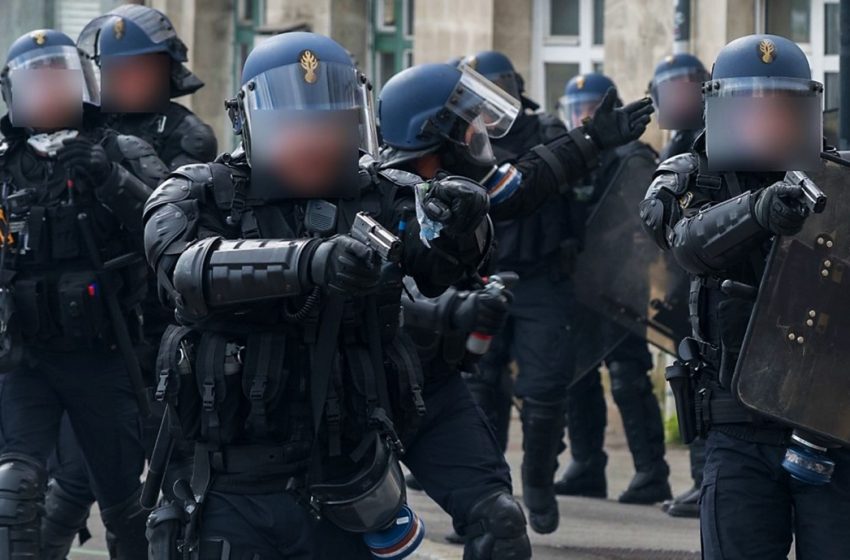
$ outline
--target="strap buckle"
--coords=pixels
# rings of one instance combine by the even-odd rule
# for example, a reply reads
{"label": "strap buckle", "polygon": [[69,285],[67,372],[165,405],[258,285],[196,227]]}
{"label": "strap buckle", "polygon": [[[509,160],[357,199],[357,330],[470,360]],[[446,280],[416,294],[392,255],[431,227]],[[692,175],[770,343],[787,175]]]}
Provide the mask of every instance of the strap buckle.
{"label": "strap buckle", "polygon": [[215,385],[213,379],[208,378],[203,381],[202,405],[203,409],[208,412],[214,410],[215,398]]}
{"label": "strap buckle", "polygon": [[160,372],[158,379],[158,383],[154,395],[155,399],[160,402],[164,400],[167,391],[170,374],[169,369],[163,368]]}

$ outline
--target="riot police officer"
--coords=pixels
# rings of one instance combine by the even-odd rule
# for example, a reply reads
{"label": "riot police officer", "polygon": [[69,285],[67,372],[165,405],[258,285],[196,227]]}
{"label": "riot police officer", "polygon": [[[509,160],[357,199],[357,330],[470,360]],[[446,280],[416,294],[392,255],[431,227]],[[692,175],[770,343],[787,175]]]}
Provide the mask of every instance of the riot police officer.
{"label": "riot police officer", "polygon": [[660,160],[664,161],[676,155],[690,151],[692,145],[703,126],[703,112],[701,88],[703,82],[707,80],[709,75],[703,64],[695,55],[680,53],[667,56],[656,65],[649,89],[658,117],[659,128],[672,131],[671,137],[660,152]]}
{"label": "riot police officer", "polygon": [[186,164],[211,161],[217,153],[217,142],[212,128],[184,106],[172,100],[192,94],[204,86],[203,82],[184,65],[187,61],[187,47],[179,37],[167,16],[156,9],[136,4],[124,4],[91,21],[78,37],[78,46],[96,63],[100,73],[104,112],[107,116],[110,127],[128,134],[134,134],[150,143],[171,170]]}
{"label": "riot police officer", "polygon": [[12,340],[5,367],[1,413],[5,439],[0,460],[0,495],[5,513],[0,519],[5,535],[0,558],[47,555],[40,547],[39,530],[46,481],[45,464],[55,445],[63,413],[67,413],[86,458],[103,521],[116,538],[117,558],[145,558],[145,515],[138,503],[143,458],[137,408],[146,404],[130,333],[140,325],[137,306],[144,297],[146,272],[136,240],[141,231],[141,208],[152,189],[127,169],[134,169],[141,177],[153,150],[140,140],[92,126],[91,104],[99,99],[85,63],[71,38],[54,30],[37,30],[20,37],[10,48],[0,81],[9,113],[2,121],[3,141],[0,158],[3,186],[4,243],[0,257],[4,278],[5,336]]}
{"label": "riot police officer", "polygon": [[[652,359],[645,340],[635,334],[622,335],[617,328],[610,327],[598,333],[584,331],[576,333],[580,346],[583,337],[598,336],[614,340],[604,342],[605,348],[612,348],[604,360],[611,378],[611,392],[622,416],[627,442],[634,461],[635,474],[627,489],[618,499],[623,503],[656,503],[670,498],[669,468],[664,458],[664,433],[660,409],[648,373],[652,366]],[[567,425],[573,459],[560,481],[555,484],[558,494],[607,497],[606,471],[607,457],[603,449],[607,410],[604,399],[600,371],[596,369],[576,381],[568,392]],[[586,207],[614,184],[628,180],[639,183],[641,170],[646,183],[650,181],[657,155],[647,144],[635,141],[603,153],[601,166],[584,184],[574,186],[577,205]],[[598,73],[577,75],[567,83],[561,102],[562,116],[570,129],[580,126],[583,120],[592,114],[608,90],[616,87],[609,77]],[[632,158],[645,163],[641,166],[632,166],[628,178],[617,172]],[[593,248],[593,238],[587,241]]]}
{"label": "riot police officer", "polygon": [[[572,216],[567,194],[559,192],[550,197],[546,204],[527,217],[496,222],[496,249],[494,269],[517,271],[526,282],[518,286],[518,295],[525,295],[532,289],[542,297],[560,301],[571,291],[567,281],[569,262],[577,248],[579,234]],[[526,319],[538,323],[540,328],[561,333],[569,323],[568,305],[553,306],[551,315],[527,313],[524,304],[527,298],[523,297],[513,305],[509,329],[495,342],[493,351],[484,358],[476,375],[467,376],[467,381],[477,400],[489,417],[503,450],[507,448],[508,432],[513,392],[507,354],[511,339],[520,347],[533,344],[540,339],[530,333],[527,339],[516,338],[517,322]],[[536,146],[553,140],[568,132],[556,116],[539,111],[539,106],[525,95],[523,79],[515,70],[510,59],[499,51],[485,51],[464,58],[461,62],[485,76],[521,103],[521,109],[517,119],[506,136],[493,140],[493,148],[499,164],[513,162]],[[537,367],[553,371],[565,371],[570,367],[569,354],[559,354],[565,362],[534,366],[527,363],[526,369]],[[545,269],[550,271],[551,282],[534,281],[535,286],[529,286],[532,278],[540,276]],[[569,344],[565,338],[558,344]]]}
{"label": "riot police officer", "polygon": [[[658,117],[659,127],[673,131],[671,137],[662,149],[659,160],[664,161],[678,154],[689,152],[693,144],[703,127],[702,83],[709,79],[709,75],[702,62],[692,54],[680,53],[667,56],[657,64],[649,89]],[[705,459],[705,447],[703,439],[699,438],[689,445],[691,476],[694,483],[692,487],[681,494],[662,504],[662,509],[670,515],[676,517],[699,517],[699,506],[698,502]],[[682,290],[688,289],[683,285]]]}
{"label": "riot police officer", "polygon": [[[101,94],[107,98],[101,113],[103,122],[112,129],[141,138],[154,147],[157,155],[166,165],[148,160],[143,167],[155,186],[165,179],[167,172],[185,164],[210,161],[215,157],[217,143],[212,129],[189,110],[171,99],[192,94],[203,86],[202,82],[183,65],[187,59],[187,48],[177,35],[169,19],[158,10],[135,4],[121,6],[91,21],[80,34],[77,43],[100,73]],[[75,535],[82,531],[91,505],[94,501],[84,463],[66,419],[63,423],[56,466],[51,473],[53,479],[47,493],[42,541],[53,549],[56,558],[65,558]],[[171,312],[160,305],[156,296],[155,279],[151,276],[151,288],[144,304],[144,339],[138,347],[140,363],[147,383],[155,382],[154,366],[157,345],[171,317]],[[159,414],[145,422],[144,443],[149,456],[156,433]],[[74,501],[66,489],[71,489],[74,496],[88,496],[88,500]]]}
{"label": "riot police officer", "polygon": [[487,421],[474,401],[461,376],[475,370],[475,363],[482,351],[470,352],[468,342],[487,340],[501,329],[507,316],[509,299],[505,284],[498,278],[494,278],[485,286],[468,278],[436,298],[428,298],[421,294],[409,278],[405,283],[411,298],[403,298],[404,329],[415,345],[422,364],[425,382],[423,392],[427,413],[417,433],[408,444],[404,461],[415,477],[417,489],[424,489],[452,518],[456,532],[448,537],[451,542],[464,542],[467,560],[493,560],[531,558],[531,548],[526,532],[526,520],[521,507],[513,496],[510,469]]}
{"label": "riot police officer", "polygon": [[[382,165],[414,172],[426,178],[457,174],[482,181],[491,198],[491,217],[496,221],[530,215],[546,203],[571,178],[583,175],[596,167],[601,149],[622,144],[640,136],[649,120],[651,109],[648,99],[615,110],[616,92],[610,91],[597,113],[584,126],[517,155],[516,161],[499,164],[489,138],[506,136],[512,123],[490,116],[504,114],[498,107],[519,106],[519,101],[495,86],[486,87],[479,73],[465,65],[459,68],[443,64],[425,64],[408,69],[393,77],[381,90],[379,110],[382,134],[387,145]],[[536,532],[549,533],[557,528],[559,516],[553,489],[554,471],[563,433],[563,396],[572,374],[570,332],[564,323],[560,328],[537,329],[532,335],[547,348],[526,354],[532,361],[541,355],[546,363],[536,364],[519,379],[515,391],[524,401],[523,413],[524,439],[523,498],[530,512],[529,523]],[[572,300],[569,291],[558,292],[556,302],[541,299],[534,285],[529,281],[527,294],[535,314],[557,314],[559,318],[569,316]],[[456,102],[469,87],[478,92],[474,111],[467,105]],[[528,327],[517,330],[524,333],[533,332],[533,320]],[[538,278],[540,282],[550,282],[549,277],[545,273]],[[553,369],[565,364],[565,369]]]}
{"label": "riot police officer", "polygon": [[144,212],[147,261],[157,270],[161,293],[174,307],[183,327],[167,332],[160,350],[162,397],[170,404],[185,437],[196,443],[192,488],[182,492],[191,514],[186,541],[203,558],[223,557],[230,550],[272,558],[309,557],[325,543],[316,538],[310,508],[344,531],[367,533],[359,545],[382,543],[383,530],[400,518],[411,522],[409,539],[422,538],[418,522],[406,509],[396,457],[423,412],[414,355],[407,352],[398,332],[402,274],[412,275],[423,294],[437,295],[466,271],[476,269],[486,248],[488,199],[480,186],[461,178],[402,186],[383,173],[358,166],[359,145],[374,151],[376,142],[367,82],[357,71],[345,49],[327,37],[297,31],[272,37],[254,49],[245,62],[239,96],[228,103],[245,147],[212,163],[181,167],[151,197]]}
{"label": "riot police officer", "polygon": [[[752,295],[761,278],[772,239],[799,232],[808,214],[801,187],[784,179],[784,170],[817,168],[822,145],[821,122],[822,85],[812,81],[808,59],[799,47],[788,39],[771,35],[750,35],[731,42],[720,51],[705,89],[705,134],[699,137],[692,152],[662,162],[639,210],[647,232],[659,247],[671,252],[680,265],[693,276],[691,302],[693,337],[684,341],[681,352],[692,368],[695,391],[678,384],[677,402],[694,412],[693,421],[706,442],[706,462],[700,500],[703,555],[707,558],[786,558],[794,537],[799,558],[840,559],[850,556],[850,539],[844,529],[850,520],[850,456],[846,450],[831,450],[836,472],[830,485],[813,486],[791,478],[781,467],[791,435],[789,427],[745,409],[732,391],[733,374],[753,306]],[[721,288],[726,279],[736,283],[737,289]]]}

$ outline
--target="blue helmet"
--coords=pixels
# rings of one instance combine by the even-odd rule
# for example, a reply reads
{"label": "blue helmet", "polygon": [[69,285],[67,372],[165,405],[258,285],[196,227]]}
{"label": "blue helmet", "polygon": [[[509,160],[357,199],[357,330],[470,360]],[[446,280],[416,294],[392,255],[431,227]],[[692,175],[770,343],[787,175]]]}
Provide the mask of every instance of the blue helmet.
{"label": "blue helmet", "polygon": [[391,159],[395,163],[411,160],[446,146],[455,146],[472,159],[485,163],[494,159],[489,139],[506,135],[519,112],[519,102],[488,80],[467,66],[460,68],[445,64],[422,64],[405,70],[392,77],[382,88],[379,99],[379,116],[383,141],[392,150]]}
{"label": "blue helmet", "polygon": [[[26,33],[13,42],[7,54],[5,63],[0,74],[0,88],[4,100],[9,108],[10,117],[14,126],[33,126],[33,118],[39,117],[34,112],[39,111],[39,103],[46,102],[41,96],[51,96],[56,104],[61,100],[76,106],[69,117],[76,125],[82,114],[83,103],[98,104],[97,88],[93,81],[93,74],[80,54],[73,40],[62,32],[49,29],[41,29]],[[37,72],[43,69],[56,70],[49,76]]]}
{"label": "blue helmet", "polygon": [[586,118],[591,117],[604,96],[612,88],[616,88],[614,82],[608,77],[600,73],[588,73],[575,76],[565,85],[564,94],[559,101],[559,112],[568,129],[578,128]]}
{"label": "blue helmet", "polygon": [[709,77],[707,70],[698,58],[690,54],[671,54],[658,63],[649,86],[650,94],[658,114],[659,128],[675,130],[695,130],[702,127],[703,118],[702,85]]}
{"label": "blue helmet", "polygon": [[461,63],[468,66],[499,86],[515,98],[519,100],[523,90],[523,83],[521,78],[517,73],[510,58],[498,51],[483,51],[463,59]]}
{"label": "blue helmet", "polygon": [[822,146],[822,105],[823,85],[811,79],[811,70],[806,56],[797,44],[783,37],[762,34],[743,37],[731,42],[720,51],[714,64],[710,80],[704,84],[706,145],[709,168],[722,171],[783,171],[817,167]]}
{"label": "blue helmet", "polygon": [[280,153],[295,153],[306,145],[306,135],[316,135],[319,130],[337,143],[346,142],[340,149],[351,155],[355,171],[360,149],[377,156],[378,149],[370,83],[357,68],[347,50],[329,37],[307,32],[288,32],[271,37],[258,45],[248,56],[242,70],[241,87],[237,97],[227,103],[236,132],[240,134],[253,170],[263,166],[271,167]]}
{"label": "blue helmet", "polygon": [[89,22],[78,37],[77,44],[81,50],[102,68],[105,60],[159,53],[166,54],[172,59],[171,72],[171,86],[170,97],[176,97],[192,93],[204,86],[203,82],[183,65],[188,59],[186,45],[178,36],[169,18],[163,13],[156,9],[136,4],[126,4],[117,7],[106,14]]}

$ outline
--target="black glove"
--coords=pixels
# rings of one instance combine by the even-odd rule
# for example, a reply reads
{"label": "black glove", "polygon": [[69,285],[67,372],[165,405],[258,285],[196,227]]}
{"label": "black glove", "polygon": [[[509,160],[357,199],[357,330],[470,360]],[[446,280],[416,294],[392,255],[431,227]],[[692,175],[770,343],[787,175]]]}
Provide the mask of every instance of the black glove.
{"label": "black glove", "polygon": [[347,235],[338,235],[320,243],[312,257],[310,264],[310,275],[313,282],[320,286],[343,294],[354,295],[362,295],[374,289],[379,284],[381,263],[376,253],[366,245]]}
{"label": "black glove", "polygon": [[486,334],[497,334],[505,324],[510,303],[510,292],[504,292],[500,296],[484,290],[470,291],[460,292],[451,319],[453,329],[462,332],[480,332]]}
{"label": "black glove", "polygon": [[649,123],[654,110],[650,98],[644,98],[622,107],[617,107],[618,94],[615,88],[610,88],[603,98],[591,119],[586,122],[584,126],[586,131],[598,146],[602,150],[618,147],[640,138]]}
{"label": "black glove", "polygon": [[804,195],[801,186],[779,181],[768,187],[759,194],[754,206],[753,212],[756,220],[764,229],[776,235],[794,235],[800,231],[808,214],[808,209],[802,201]]}
{"label": "black glove", "polygon": [[57,159],[63,163],[74,176],[81,176],[92,186],[99,186],[107,180],[112,171],[112,163],[108,156],[106,151],[101,145],[90,140],[79,136],[72,139],[66,140],[57,154]]}
{"label": "black glove", "polygon": [[486,191],[478,183],[459,176],[451,176],[436,180],[430,183],[429,188],[423,200],[423,209],[428,217],[443,224],[447,233],[451,235],[461,235],[474,231],[485,217],[489,210],[489,198]]}

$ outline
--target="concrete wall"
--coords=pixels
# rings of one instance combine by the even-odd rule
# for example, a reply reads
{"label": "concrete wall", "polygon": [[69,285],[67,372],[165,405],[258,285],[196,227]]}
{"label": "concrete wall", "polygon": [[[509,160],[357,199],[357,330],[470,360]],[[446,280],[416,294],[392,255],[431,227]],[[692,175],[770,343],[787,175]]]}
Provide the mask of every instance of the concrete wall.
{"label": "concrete wall", "polygon": [[267,27],[284,29],[295,27],[299,25],[307,25],[312,31],[323,34],[331,34],[331,0],[267,0],[265,19]]}
{"label": "concrete wall", "polygon": [[[670,0],[644,0],[638,3],[631,0],[607,0],[605,7],[605,23],[604,70],[617,84],[621,98],[627,103],[646,95],[647,87],[657,62],[672,51],[673,8]],[[659,130],[653,122],[642,139],[657,148],[663,144],[667,133]],[[714,0],[700,4],[714,4]]]}
{"label": "concrete wall", "polygon": [[369,39],[368,0],[332,0],[332,9],[330,15],[330,35],[350,51],[362,69],[366,69],[369,58]]}
{"label": "concrete wall", "polygon": [[492,48],[505,53],[511,58],[517,71],[530,83],[531,75],[532,43],[532,0],[494,0],[493,33],[493,41]]}
{"label": "concrete wall", "polygon": [[420,0],[415,3],[414,30],[415,35],[414,48],[414,63],[442,62],[450,58],[493,48],[494,41],[494,0]]}

